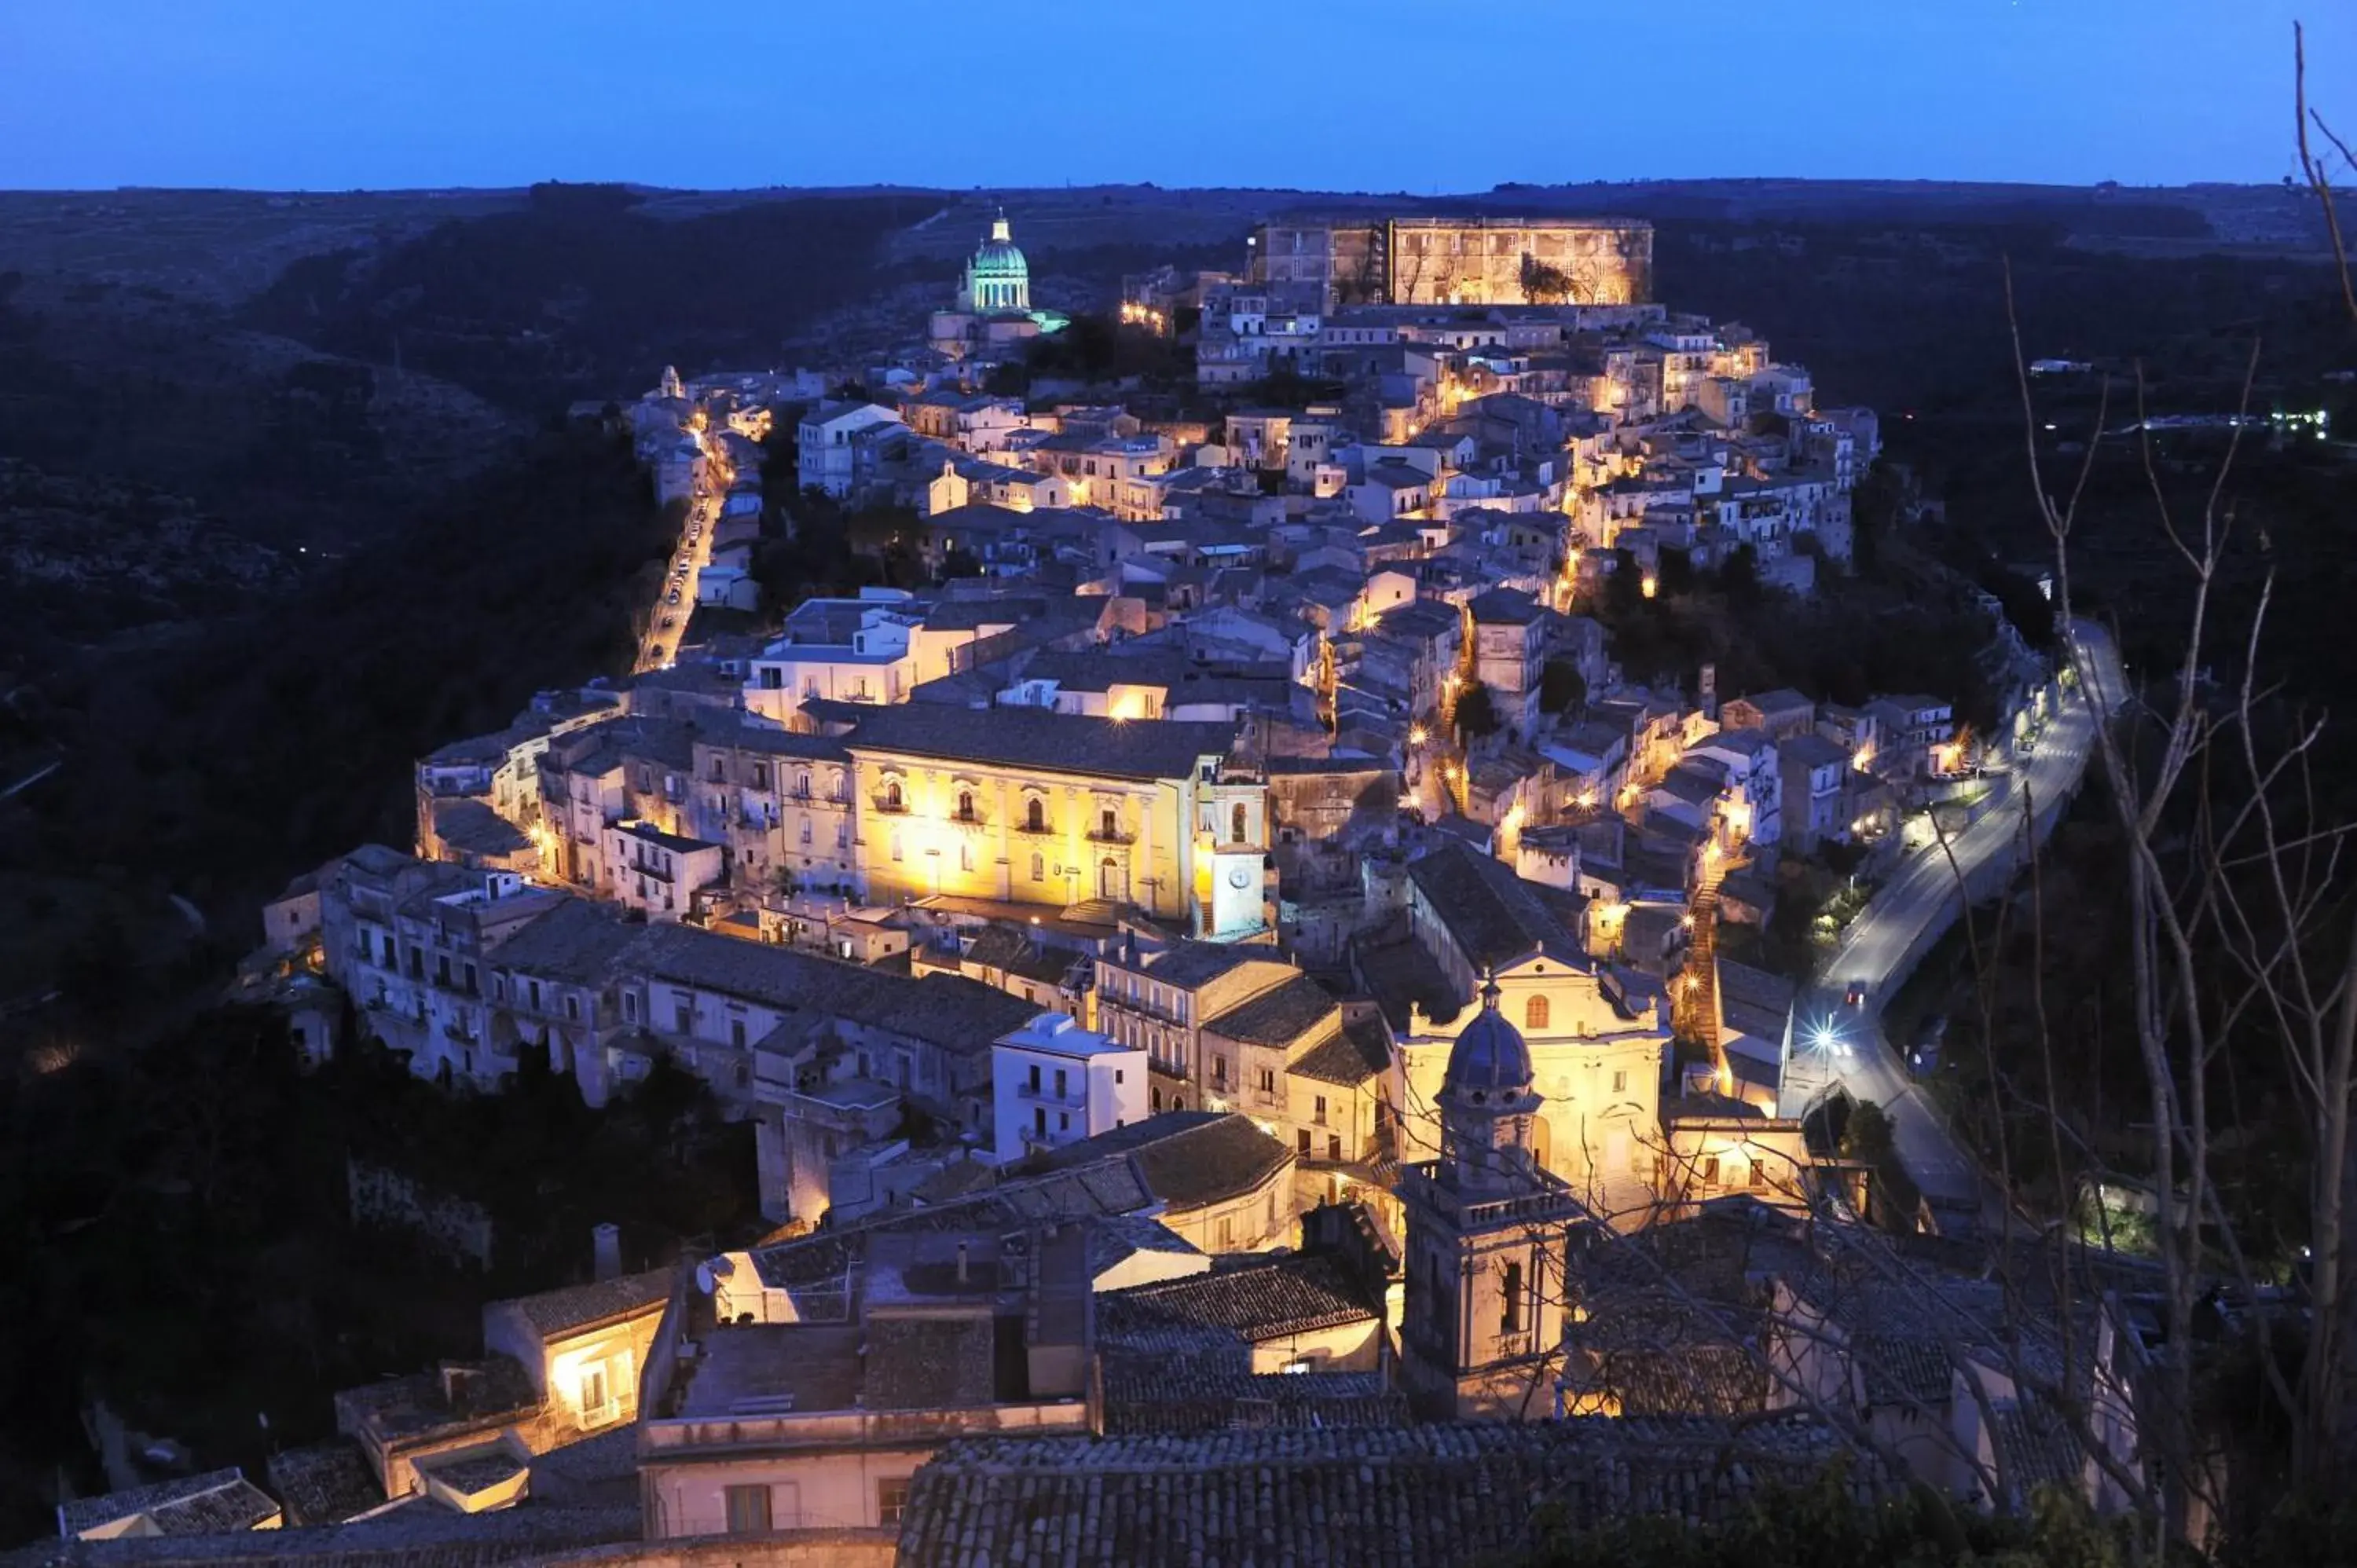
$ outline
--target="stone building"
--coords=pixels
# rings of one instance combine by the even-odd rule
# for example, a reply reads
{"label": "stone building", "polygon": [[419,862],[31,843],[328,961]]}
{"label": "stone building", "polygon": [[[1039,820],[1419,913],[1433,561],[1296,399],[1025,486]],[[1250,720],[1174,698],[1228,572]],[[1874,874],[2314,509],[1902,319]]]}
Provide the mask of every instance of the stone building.
{"label": "stone building", "polygon": [[872,707],[820,703],[806,710],[823,727],[837,729],[852,765],[856,884],[877,903],[949,894],[1062,908],[1088,902],[1136,908],[1195,935],[1232,940],[1269,930],[1265,783],[1225,765],[1236,735],[1232,725],[1078,718],[1034,709],[962,709],[931,704]]}
{"label": "stone building", "polygon": [[1454,1042],[1438,1095],[1441,1145],[1438,1158],[1403,1169],[1399,1195],[1406,1214],[1406,1268],[1401,1379],[1415,1403],[1432,1418],[1538,1419],[1555,1414],[1552,1383],[1564,1327],[1567,1230],[1583,1213],[1570,1187],[1539,1165],[1532,1143],[1540,1107],[1531,1054],[1520,1033],[1499,1011],[1501,992],[1493,980],[1483,986],[1481,1011]]}
{"label": "stone building", "polygon": [[1361,218],[1304,217],[1264,223],[1252,238],[1252,280],[1265,288],[1271,308],[1329,311],[1351,304],[1628,305],[1649,302],[1652,285],[1652,229],[1644,220],[1605,217],[1575,219],[1398,217],[1372,222]]}

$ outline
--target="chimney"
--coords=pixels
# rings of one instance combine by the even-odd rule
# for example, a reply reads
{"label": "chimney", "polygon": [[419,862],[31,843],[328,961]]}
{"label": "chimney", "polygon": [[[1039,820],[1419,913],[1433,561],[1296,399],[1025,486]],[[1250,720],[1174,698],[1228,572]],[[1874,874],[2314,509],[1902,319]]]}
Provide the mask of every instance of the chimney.
{"label": "chimney", "polygon": [[594,1227],[592,1231],[594,1276],[597,1281],[602,1282],[616,1279],[622,1273],[619,1227],[612,1223],[602,1223]]}
{"label": "chimney", "polygon": [[961,1288],[970,1283],[969,1270],[969,1242],[962,1239],[956,1244],[956,1282]]}

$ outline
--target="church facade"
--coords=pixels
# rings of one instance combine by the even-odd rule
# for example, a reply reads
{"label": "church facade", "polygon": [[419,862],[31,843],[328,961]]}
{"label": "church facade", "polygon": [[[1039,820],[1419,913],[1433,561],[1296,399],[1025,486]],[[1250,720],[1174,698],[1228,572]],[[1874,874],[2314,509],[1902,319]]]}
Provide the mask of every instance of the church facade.
{"label": "church facade", "polygon": [[1482,987],[1480,1011],[1455,1039],[1437,1100],[1441,1131],[1439,1158],[1403,1167],[1398,1195],[1405,1215],[1405,1273],[1400,1376],[1412,1402],[1427,1420],[1541,1420],[1555,1413],[1554,1386],[1563,1333],[1570,1230],[1585,1215],[1571,1187],[1540,1165],[1532,1144],[1542,1105],[1528,1045],[1501,1010],[1501,989],[1493,978]]}

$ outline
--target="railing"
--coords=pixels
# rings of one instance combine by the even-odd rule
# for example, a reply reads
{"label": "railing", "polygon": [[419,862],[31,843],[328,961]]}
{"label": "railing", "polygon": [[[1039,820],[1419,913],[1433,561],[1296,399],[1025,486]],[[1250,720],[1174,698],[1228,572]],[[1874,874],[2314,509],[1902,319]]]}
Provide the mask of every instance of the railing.
{"label": "railing", "polygon": [[1032,1083],[1024,1081],[1018,1083],[1016,1090],[1017,1097],[1021,1100],[1070,1108],[1083,1106],[1086,1101],[1085,1084],[1060,1090],[1051,1082]]}
{"label": "railing", "polygon": [[638,1444],[642,1461],[671,1454],[736,1451],[758,1448],[856,1448],[903,1444],[940,1444],[963,1435],[999,1433],[1085,1433],[1089,1421],[1088,1404],[1080,1399],[931,1411],[852,1411],[641,1419]]}
{"label": "railing", "polygon": [[1087,833],[1086,837],[1090,842],[1103,844],[1127,845],[1135,843],[1135,834],[1117,827],[1109,829],[1101,824]]}

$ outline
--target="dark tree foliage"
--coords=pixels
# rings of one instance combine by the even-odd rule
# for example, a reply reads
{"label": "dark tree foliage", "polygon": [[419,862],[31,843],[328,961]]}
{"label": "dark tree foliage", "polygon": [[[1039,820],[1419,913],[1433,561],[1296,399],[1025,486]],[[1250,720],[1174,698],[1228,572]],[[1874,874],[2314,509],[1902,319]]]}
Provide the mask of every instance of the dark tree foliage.
{"label": "dark tree foliage", "polygon": [[1587,694],[1586,682],[1576,664],[1563,659],[1549,659],[1543,667],[1539,705],[1543,713],[1559,714],[1573,711],[1585,703]]}
{"label": "dark tree foliage", "polygon": [[[0,1532],[12,1539],[41,1530],[41,1490],[63,1465],[80,1487],[98,1487],[77,1416],[82,1400],[99,1395],[133,1424],[187,1441],[210,1463],[258,1465],[272,1446],[329,1436],[333,1391],[479,1350],[479,1302],[586,1278],[593,1224],[619,1223],[632,1262],[675,1256],[678,1237],[736,1238],[754,1223],[750,1143],[688,1075],[663,1069],[603,1112],[587,1109],[570,1079],[553,1078],[534,1051],[507,1095],[455,1098],[417,1079],[380,1049],[354,1048],[315,1075],[303,1074],[282,1020],[266,1009],[210,1009],[144,1051],[109,1052],[54,1045],[28,1072],[0,1075],[0,1238],[25,1266],[0,1269],[0,1321],[10,1326],[0,1367]],[[356,1230],[348,1219],[346,1160],[353,1155],[398,1168],[429,1189],[483,1204],[495,1221],[494,1268],[486,1277],[429,1254],[406,1235]]]}
{"label": "dark tree foliage", "polygon": [[1093,382],[1113,382],[1136,379],[1151,389],[1192,388],[1194,373],[1193,352],[1169,338],[1103,312],[1075,315],[1064,330],[1033,339],[1025,351],[1018,391],[1027,389],[1033,378],[1070,378]]}
{"label": "dark tree foliage", "polygon": [[1487,686],[1477,681],[1468,685],[1458,697],[1454,710],[1454,723],[1469,741],[1493,734],[1501,727],[1502,720],[1497,712],[1493,698]]}
{"label": "dark tree foliage", "polygon": [[624,441],[578,427],[548,432],[506,465],[418,518],[409,530],[324,566],[296,592],[260,614],[217,622],[167,650],[135,649],[97,660],[57,688],[55,721],[68,760],[53,782],[76,801],[71,813],[47,813],[45,836],[16,846],[20,865],[168,887],[210,908],[240,943],[258,900],[328,857],[371,840],[405,846],[414,835],[413,761],[451,739],[503,727],[536,692],[627,670],[634,618],[652,600],[669,536]]}
{"label": "dark tree foliage", "polygon": [[429,371],[536,417],[558,401],[649,384],[662,363],[766,362],[779,343],[823,311],[865,297],[875,285],[883,236],[939,210],[940,199],[918,196],[806,197],[662,219],[646,213],[632,194],[607,187],[540,186],[522,209],[448,222],[382,252],[345,251],[297,261],[245,309],[246,323],[358,358]]}

